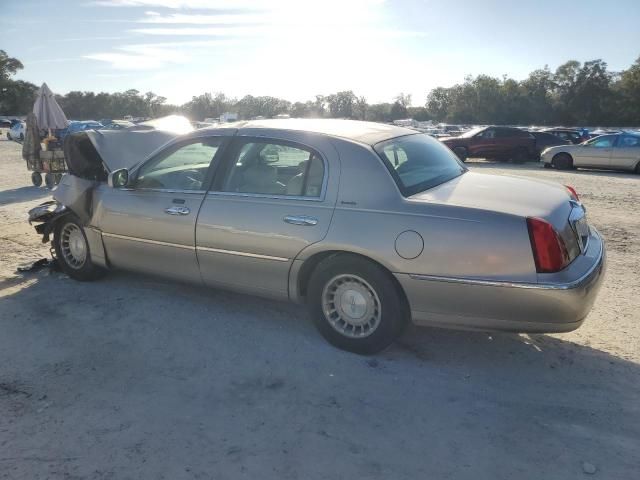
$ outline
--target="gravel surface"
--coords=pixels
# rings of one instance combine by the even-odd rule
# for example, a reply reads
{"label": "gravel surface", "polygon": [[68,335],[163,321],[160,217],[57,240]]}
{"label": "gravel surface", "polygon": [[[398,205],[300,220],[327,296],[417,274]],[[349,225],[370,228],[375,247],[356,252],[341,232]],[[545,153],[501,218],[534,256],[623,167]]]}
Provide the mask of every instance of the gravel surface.
{"label": "gravel surface", "polygon": [[410,328],[399,342],[378,356],[365,358],[333,349],[315,332],[302,307],[118,272],[94,283],[76,283],[60,273],[15,274],[17,265],[48,255],[48,248],[25,221],[27,210],[50,196],[46,189],[32,187],[17,144],[6,141],[3,131],[0,152],[0,479],[341,479],[574,479],[578,478],[633,479],[640,471],[640,253],[639,176],[607,172],[561,172],[543,169],[537,164],[514,166],[473,161],[470,168],[498,175],[519,175],[554,180],[575,186],[587,206],[590,220],[606,238],[610,258],[606,281],[590,317],[576,333],[552,335],[516,335]]}

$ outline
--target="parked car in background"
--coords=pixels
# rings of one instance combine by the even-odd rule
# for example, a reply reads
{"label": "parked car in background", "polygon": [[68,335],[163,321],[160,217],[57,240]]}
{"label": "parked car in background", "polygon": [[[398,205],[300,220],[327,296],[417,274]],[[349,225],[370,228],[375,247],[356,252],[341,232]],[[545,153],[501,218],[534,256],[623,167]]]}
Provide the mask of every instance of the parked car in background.
{"label": "parked car in background", "polygon": [[199,129],[213,127],[219,125],[218,123],[203,122],[197,121],[196,122],[192,122],[192,124],[195,129]]}
{"label": "parked car in background", "polygon": [[137,125],[132,122],[124,120],[111,120],[107,121],[101,121],[102,127],[99,129],[106,130],[119,130],[132,127]]}
{"label": "parked car in background", "polygon": [[542,152],[541,159],[546,167],[554,167],[558,169],[570,169],[578,167],[586,167],[634,171],[640,174],[640,134],[633,132],[626,132],[615,134],[598,136],[582,144],[552,147]]}
{"label": "parked car in background", "polygon": [[535,138],[528,132],[517,128],[498,126],[488,126],[470,130],[456,137],[441,138],[440,140],[446,145],[463,161],[470,157],[488,158],[504,161],[511,159],[518,164],[536,157]]}
{"label": "parked car in background", "polygon": [[210,286],[305,303],[318,330],[329,342],[341,348],[363,354],[377,353],[398,337],[409,320],[419,325],[526,332],[559,332],[577,329],[590,311],[604,276],[604,244],[598,232],[589,226],[576,194],[567,187],[528,179],[470,172],[440,141],[406,128],[357,121],[284,119],[246,122],[198,130],[175,138],[158,150],[138,131],[109,136],[93,130],[69,138],[80,145],[67,160],[70,170],[53,194],[57,202],[46,203],[30,211],[30,221],[38,223],[36,230],[47,237],[51,232],[60,267],[75,280],[95,280],[109,268],[129,269]]}
{"label": "parked car in background", "polygon": [[70,121],[67,128],[60,131],[59,134],[59,138],[62,140],[68,135],[78,132],[92,129],[96,130],[102,128],[103,126],[102,124],[96,121],[89,120],[87,121]]}
{"label": "parked car in background", "polygon": [[567,139],[563,139],[558,136],[554,135],[550,133],[538,131],[530,131],[531,135],[535,138],[535,145],[536,155],[537,159],[540,159],[541,153],[546,149],[553,146],[567,145],[571,145],[573,143]]}
{"label": "parked car in background", "polygon": [[573,144],[577,144],[582,143],[585,139],[580,130],[561,128],[548,128],[541,131],[553,135],[564,140],[568,140]]}
{"label": "parked car in background", "polygon": [[9,140],[19,141],[23,141],[26,133],[26,122],[18,121],[13,124],[9,130],[6,135]]}

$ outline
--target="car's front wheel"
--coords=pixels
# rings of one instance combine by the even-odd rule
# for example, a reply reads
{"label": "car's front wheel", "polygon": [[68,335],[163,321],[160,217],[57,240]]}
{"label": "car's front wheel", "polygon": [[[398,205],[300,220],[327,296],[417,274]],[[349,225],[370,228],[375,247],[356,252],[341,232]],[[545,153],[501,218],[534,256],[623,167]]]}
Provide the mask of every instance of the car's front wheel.
{"label": "car's front wheel", "polygon": [[409,318],[408,310],[404,298],[389,273],[374,263],[356,255],[340,254],[325,259],[316,268],[310,280],[307,298],[311,315],[315,325],[320,332],[330,343],[339,348],[356,353],[367,355],[379,352],[388,346],[398,337]]}
{"label": "car's front wheel", "polygon": [[569,154],[565,153],[559,153],[553,157],[552,162],[553,166],[558,169],[563,170],[568,170],[573,168],[573,159]]}
{"label": "car's front wheel", "polygon": [[54,246],[58,262],[62,270],[71,277],[80,281],[88,281],[97,279],[104,275],[105,270],[92,262],[88,242],[82,226],[78,218],[74,214],[69,214],[59,220],[54,230]]}

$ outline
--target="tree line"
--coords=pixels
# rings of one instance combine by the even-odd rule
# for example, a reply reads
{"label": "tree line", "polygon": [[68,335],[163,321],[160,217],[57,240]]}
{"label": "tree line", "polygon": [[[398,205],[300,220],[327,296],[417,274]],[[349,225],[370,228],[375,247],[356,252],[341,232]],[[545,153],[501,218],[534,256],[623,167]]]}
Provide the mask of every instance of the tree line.
{"label": "tree line", "polygon": [[[137,117],[156,117],[175,113],[182,114],[193,120],[218,117],[226,112],[236,112],[242,120],[259,117],[271,118],[284,113],[293,117],[326,118],[348,118],[384,122],[407,118],[466,124],[636,126],[640,125],[640,56],[629,68],[620,72],[611,72],[603,60],[594,60],[581,63],[572,59],[552,71],[547,67],[531,72],[527,78],[520,81],[504,76],[500,78],[483,75],[465,77],[464,82],[450,87],[438,87],[429,92],[425,106],[412,106],[411,95],[400,94],[388,103],[368,104],[367,99],[349,90],[325,96],[319,95],[305,102],[293,102],[275,97],[247,95],[239,99],[229,97],[223,93],[207,93],[193,97],[190,101],[182,105],[167,105],[166,98],[151,92],[142,93],[134,89],[114,93],[83,91],[72,91],[56,98],[69,118],[81,119],[121,118],[126,115]],[[38,86],[31,83],[10,78],[23,67],[21,62],[0,49],[0,115],[24,115],[32,108]]]}

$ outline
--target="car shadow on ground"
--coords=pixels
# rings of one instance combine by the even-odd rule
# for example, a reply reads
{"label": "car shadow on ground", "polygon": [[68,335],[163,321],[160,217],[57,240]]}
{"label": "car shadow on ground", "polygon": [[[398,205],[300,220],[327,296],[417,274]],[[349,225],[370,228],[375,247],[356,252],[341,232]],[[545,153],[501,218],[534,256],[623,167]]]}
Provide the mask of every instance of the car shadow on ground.
{"label": "car shadow on ground", "polygon": [[[4,415],[3,404],[13,413],[3,432],[13,440],[8,449],[50,458],[55,470],[122,475],[135,465],[142,477],[188,465],[192,471],[265,478],[314,477],[314,466],[322,465],[325,477],[410,478],[583,478],[585,464],[594,465],[603,478],[632,478],[640,464],[640,365],[596,349],[563,340],[561,336],[491,334],[410,327],[394,345],[377,356],[362,357],[332,348],[315,332],[303,306],[168,282],[135,274],[115,273],[98,282],[78,283],[59,273],[40,272],[10,279],[0,286],[0,388],[0,415]],[[117,436],[94,433],[121,426]],[[15,464],[18,472],[29,472],[29,461]],[[98,437],[99,455],[92,457],[90,449]],[[36,445],[52,445],[47,453],[34,451]],[[31,431],[34,445],[20,431]],[[46,403],[47,415],[38,414]]]}
{"label": "car shadow on ground", "polygon": [[13,189],[5,190],[0,191],[0,206],[2,206],[16,203],[20,203],[47,197],[51,197],[51,191],[43,187],[26,186]]}

